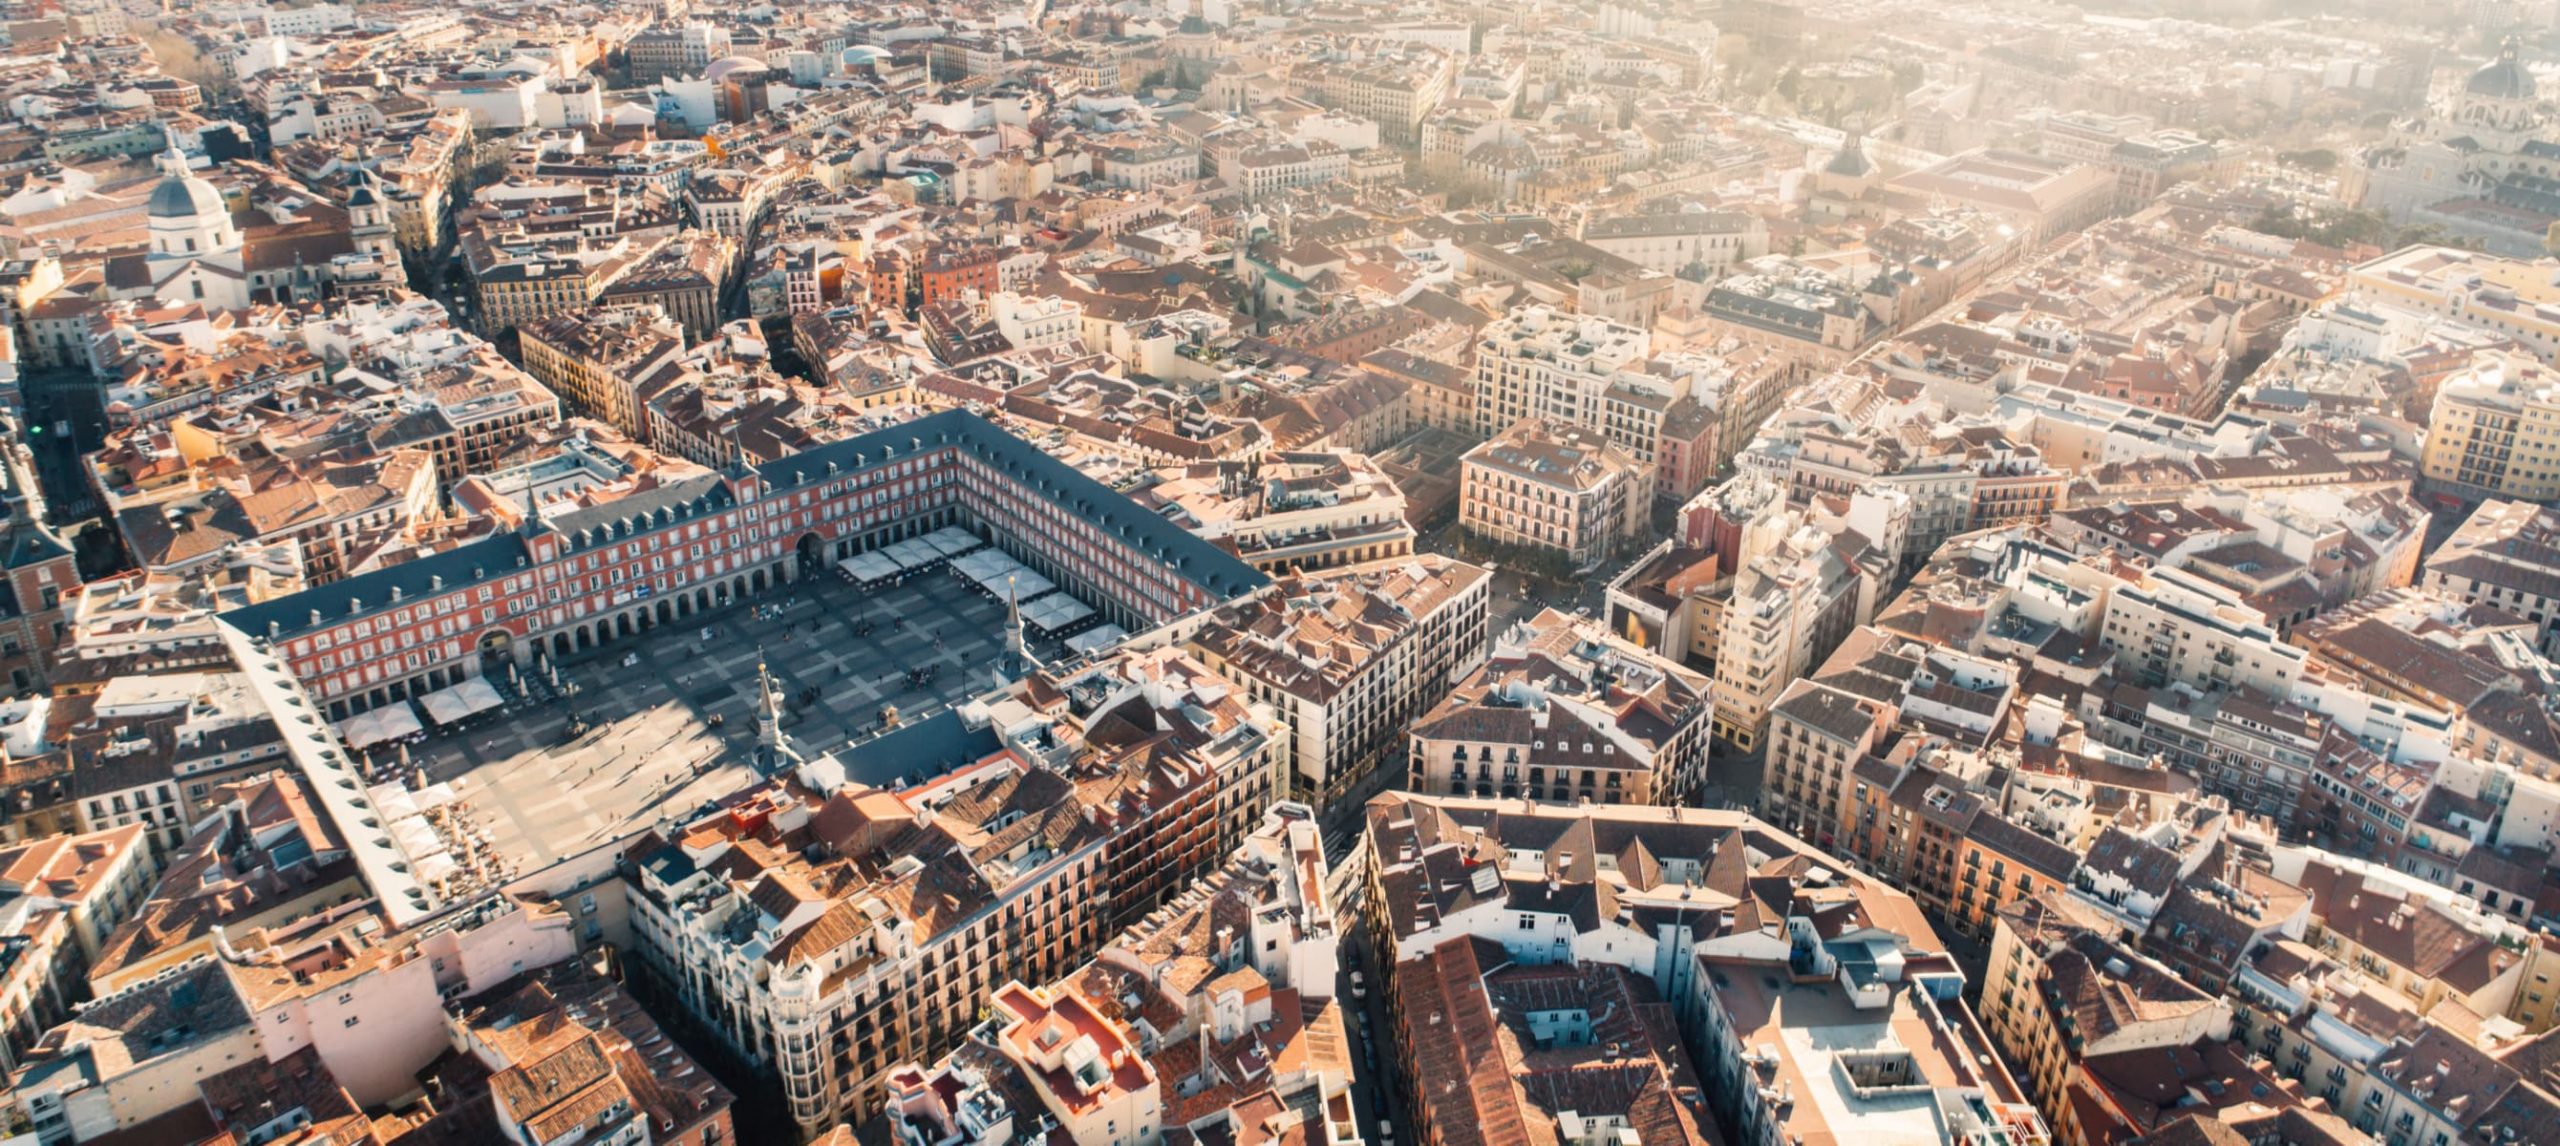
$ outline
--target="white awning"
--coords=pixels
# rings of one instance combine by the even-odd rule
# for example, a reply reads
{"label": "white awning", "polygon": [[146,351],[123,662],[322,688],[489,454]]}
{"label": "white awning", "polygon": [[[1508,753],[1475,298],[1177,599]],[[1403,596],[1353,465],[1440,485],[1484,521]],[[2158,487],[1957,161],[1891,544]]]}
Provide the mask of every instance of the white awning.
{"label": "white awning", "polygon": [[897,542],[878,551],[883,556],[896,563],[902,571],[912,571],[930,566],[944,557],[939,550],[919,539],[910,539]]}
{"label": "white awning", "polygon": [[380,742],[384,737],[380,734],[378,723],[370,713],[362,713],[339,722],[336,726],[341,738],[350,749],[362,749]]}
{"label": "white awning", "polygon": [[338,727],[350,748],[359,749],[405,737],[421,731],[423,727],[409,703],[404,701],[383,706],[358,715],[340,723]]}
{"label": "white awning", "polygon": [[1021,568],[1019,564],[999,549],[984,548],[955,559],[950,563],[960,574],[983,587],[993,582],[1000,583],[1005,572]]}
{"label": "white awning", "polygon": [[504,698],[485,677],[471,676],[446,691],[455,692],[466,707],[466,712],[477,713],[499,708],[504,705]]}
{"label": "white awning", "polygon": [[837,566],[857,583],[867,584],[886,580],[897,575],[901,570],[896,563],[876,553],[865,552],[854,557],[839,561]]}
{"label": "white awning", "polygon": [[1096,611],[1067,594],[1053,592],[1021,607],[1026,623],[1044,632],[1056,632],[1092,617]]}
{"label": "white awning", "polygon": [[1106,624],[1077,635],[1066,642],[1068,649],[1077,654],[1091,655],[1106,651],[1127,638],[1128,634],[1120,625]]}
{"label": "white awning", "polygon": [[380,819],[386,822],[395,822],[417,815],[421,809],[403,784],[392,782],[373,786],[367,791]]}
{"label": "white awning", "polygon": [[484,677],[470,677],[455,685],[418,698],[431,719],[440,724],[452,724],[471,715],[503,706],[504,699]]}
{"label": "white awning", "polygon": [[1026,603],[1057,588],[1055,584],[1042,575],[1007,558],[1005,568],[972,578],[982,589],[1000,601],[1013,600]]}
{"label": "white awning", "polygon": [[946,558],[956,557],[982,548],[987,544],[976,535],[958,526],[947,526],[923,537],[922,541],[929,545]]}
{"label": "white awning", "polygon": [[451,688],[430,693],[417,699],[419,703],[425,710],[428,718],[441,725],[451,725],[468,716],[470,711],[460,697]]}
{"label": "white awning", "polygon": [[414,815],[391,822],[391,834],[403,852],[413,859],[445,850],[442,838],[422,816]]}

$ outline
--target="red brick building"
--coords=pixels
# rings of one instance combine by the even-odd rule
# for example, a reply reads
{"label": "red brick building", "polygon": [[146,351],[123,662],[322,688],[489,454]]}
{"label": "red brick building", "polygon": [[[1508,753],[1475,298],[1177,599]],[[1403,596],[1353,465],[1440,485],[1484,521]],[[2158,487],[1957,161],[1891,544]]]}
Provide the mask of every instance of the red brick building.
{"label": "red brick building", "polygon": [[947,526],[969,526],[1124,628],[1140,631],[1242,595],[1268,583],[1266,575],[973,414],[955,409],[758,466],[673,481],[600,505],[533,517],[524,527],[423,559],[234,610],[221,619],[283,659],[332,719],[448,686],[544,648],[563,654],[718,609],[841,558]]}
{"label": "red brick building", "polygon": [[925,256],[921,274],[921,307],[929,308],[943,301],[961,298],[965,292],[975,290],[982,298],[992,295],[1000,286],[1001,251],[987,247],[936,247]]}

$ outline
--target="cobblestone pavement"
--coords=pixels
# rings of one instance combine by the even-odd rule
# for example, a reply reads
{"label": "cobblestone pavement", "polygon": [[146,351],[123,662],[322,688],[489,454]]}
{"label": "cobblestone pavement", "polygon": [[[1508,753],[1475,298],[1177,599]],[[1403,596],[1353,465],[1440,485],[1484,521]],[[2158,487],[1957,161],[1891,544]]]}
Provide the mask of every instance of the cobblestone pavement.
{"label": "cobblestone pavement", "polygon": [[[993,684],[989,669],[1001,653],[1006,609],[945,572],[933,571],[870,594],[823,574],[718,612],[646,632],[561,660],[558,679],[575,695],[491,714],[478,725],[435,736],[412,750],[412,760],[437,780],[458,780],[498,851],[526,869],[599,845],[666,815],[678,815],[754,781],[756,665],[761,650],[787,701],[783,729],[805,754],[824,753],[873,732],[883,705],[896,705],[903,720],[920,719]],[[911,688],[905,670],[931,665],[942,670],[931,682]],[[572,742],[565,735],[573,712],[590,726]],[[1034,655],[1060,656],[1057,644],[1034,642]],[[798,703],[814,688],[814,703]]]}

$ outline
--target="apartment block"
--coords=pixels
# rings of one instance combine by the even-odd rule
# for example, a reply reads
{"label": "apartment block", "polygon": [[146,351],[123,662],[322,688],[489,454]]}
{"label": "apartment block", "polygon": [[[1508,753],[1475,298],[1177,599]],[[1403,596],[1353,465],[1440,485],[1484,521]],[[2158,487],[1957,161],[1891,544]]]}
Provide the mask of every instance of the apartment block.
{"label": "apartment block", "polygon": [[[1481,1141],[1473,1127],[1520,1124],[1567,1138],[1587,1110],[1615,1116],[1623,1099],[1564,1109],[1523,1096],[1548,1060],[1508,1061],[1507,1044],[1549,1045],[1583,1069],[1606,1069],[1613,1025],[1630,1009],[1667,1018],[1686,1042],[1676,1055],[1659,1035],[1619,1039],[1616,1054],[1641,1100],[1627,1115],[1649,1141],[1777,1141],[1901,1134],[1976,1146],[2045,1144],[2044,1122],[1998,1059],[1962,997],[1963,977],[1909,897],[1745,813],[1677,807],[1578,807],[1396,793],[1378,797],[1366,810],[1371,879],[1363,905],[1397,965],[1388,990],[1407,1052],[1402,1095],[1433,1141]],[[1685,1064],[1704,1094],[1695,1108],[1646,1098],[1656,1084],[1675,1090]]]}
{"label": "apartment block", "polygon": [[2468,501],[2496,498],[2546,500],[2560,496],[2560,380],[2540,360],[2521,353],[2485,353],[2475,356],[2469,369],[2441,382],[2436,389],[2420,464],[2421,474],[2431,491]]}
{"label": "apartment block", "polygon": [[1860,491],[1897,490],[1908,495],[1912,509],[1908,540],[1902,550],[1902,562],[1913,569],[1956,534],[2021,522],[2041,523],[2059,506],[2070,475],[2047,465],[2040,451],[1996,426],[1955,424],[1925,428],[1882,426],[1850,431],[1816,427],[1797,432],[1798,443],[1785,475],[1790,490],[1844,496]]}
{"label": "apartment block", "polygon": [[1674,273],[1703,271],[1711,279],[1730,273],[1739,264],[1769,254],[1769,234],[1766,222],[1752,213],[1732,211],[1680,211],[1611,216],[1588,221],[1577,238],[1597,248],[1654,270]]}
{"label": "apartment block", "polygon": [[650,379],[673,369],[687,346],[685,326],[655,306],[645,307],[584,309],[558,314],[523,325],[518,332],[526,369],[558,392],[582,414],[615,427],[636,440],[647,441],[646,417],[637,394]]}
{"label": "apartment block", "polygon": [[1320,96],[1333,107],[1379,124],[1380,141],[1391,144],[1408,144],[1418,139],[1421,122],[1436,108],[1447,93],[1455,75],[1455,58],[1440,51],[1417,48],[1398,53],[1382,53],[1370,62],[1336,64],[1319,68],[1316,80]]}
{"label": "apartment block", "polygon": [[1776,406],[1796,374],[1776,358],[1739,346],[1656,353],[1647,331],[1592,315],[1564,313],[1544,305],[1527,305],[1483,329],[1476,343],[1474,402],[1477,432],[1489,436],[1524,418],[1541,418],[1599,431],[1636,461],[1652,468],[1661,497],[1682,501],[1698,492]]}
{"label": "apartment block", "polygon": [[2446,247],[2415,245],[2360,264],[2348,272],[2346,288],[2430,315],[2482,328],[2511,339],[2548,364],[2560,353],[2560,292],[2536,261]]}
{"label": "apartment block", "polygon": [[1686,802],[1704,780],[1711,704],[1708,677],[1625,641],[1595,623],[1549,609],[1500,635],[1487,662],[1411,726],[1408,791],[1600,804]]}
{"label": "apartment block", "polygon": [[[629,877],[636,961],[737,1054],[777,1077],[804,1138],[879,1106],[891,1065],[939,1055],[964,1030],[980,999],[1011,978],[1054,976],[1087,954],[1103,934],[1106,828],[1087,821],[1070,783],[1047,772],[1021,773],[999,764],[966,795],[935,806],[885,791],[850,789],[825,800],[772,788],[650,844]],[[1017,815],[1022,845],[997,870],[973,869],[954,843],[954,832],[980,832]],[[931,890],[903,911],[882,894],[902,889]]]}
{"label": "apartment block", "polygon": [[1735,574],[1719,630],[1714,679],[1715,735],[1740,753],[1759,753],[1768,730],[1770,711],[1792,682],[1810,672],[1855,628],[1874,617],[1879,592],[1894,567],[1891,556],[1854,529],[1826,530],[1800,510],[1787,508],[1755,518],[1747,530],[1767,540],[1745,541],[1744,552],[1751,554]]}
{"label": "apartment block", "polygon": [[1782,255],[1770,255],[1745,263],[1743,269],[1714,284],[1700,309],[1717,335],[1761,347],[1816,368],[1839,367],[1895,327],[1887,302],[1817,266]]}
{"label": "apartment block", "polygon": [[[1174,649],[1124,655],[1067,677],[1036,676],[815,766],[808,780],[771,783],[732,807],[643,842],[630,882],[637,958],[736,1053],[776,1074],[804,1137],[884,1108],[897,1064],[936,1060],[969,1034],[976,1009],[1017,982],[1050,982],[1092,955],[1121,924],[1144,915],[1229,855],[1276,797],[1279,732],[1235,691]],[[1125,751],[1119,739],[1133,726],[1160,730],[1157,751]],[[919,779],[914,770],[926,760],[944,760],[945,770]],[[999,856],[979,851],[990,835],[1009,841]]]}
{"label": "apartment block", "polygon": [[1757,807],[1775,822],[1825,846],[1837,846],[1841,823],[1858,804],[1852,773],[1862,757],[1881,749],[1898,715],[1891,702],[1876,699],[1808,677],[1791,681],[1771,708],[1762,786],[1757,793]]}
{"label": "apartment block", "polygon": [[1489,542],[1552,555],[1570,569],[1589,570],[1604,562],[1645,526],[1653,499],[1652,470],[1594,429],[1532,416],[1519,421],[1464,455],[1458,521],[1470,534]]}
{"label": "apartment block", "polygon": [[2260,612],[2240,603],[2230,590],[2175,568],[2155,568],[2137,582],[2120,586],[2107,596],[2098,642],[2113,652],[2118,668],[2147,685],[2182,682],[2197,688],[2246,689],[2271,697],[2287,696],[2304,665],[2304,652],[2282,642]]}
{"label": "apartment block", "polygon": [[720,299],[739,260],[739,241],[715,232],[688,229],[631,266],[596,295],[595,305],[608,308],[651,306],[683,327],[689,340],[697,343],[710,338],[720,325]]}
{"label": "apartment block", "polygon": [[87,995],[86,973],[102,952],[109,934],[141,906],[152,877],[152,847],[141,824],[88,833],[53,836],[0,848],[0,941],[10,956],[0,971],[0,1069],[16,1070],[47,1029],[70,1016],[73,1005]]}
{"label": "apartment block", "polygon": [[1324,809],[1366,783],[1388,754],[1401,746],[1405,729],[1458,680],[1477,669],[1485,654],[1490,575],[1485,569],[1439,555],[1419,555],[1284,577],[1269,590],[1213,611],[1187,639],[1187,645],[1210,667],[1242,688],[1250,700],[1271,706],[1288,730],[1290,798]]}
{"label": "apartment block", "polygon": [[2419,581],[2427,588],[2474,605],[2497,609],[2528,621],[2535,627],[2541,652],[2546,657],[2560,656],[2560,510],[2523,501],[2491,500],[2478,506],[2448,540],[2427,555]]}
{"label": "apartment block", "polygon": [[[987,1146],[1028,1134],[1093,1146],[1250,1132],[1277,1116],[1295,1124],[1310,1144],[1345,1146],[1362,1141],[1350,1098],[1351,1058],[1345,1009],[1332,998],[1339,938],[1323,884],[1329,877],[1312,811],[1301,804],[1276,807],[1226,864],[1165,908],[1120,935],[1073,975],[1043,988],[1010,984],[998,992],[992,1013],[945,1059],[895,1070],[879,1133],[902,1146]],[[1091,1056],[1072,1039],[1091,1038]]]}
{"label": "apartment block", "polygon": [[1153,483],[1132,491],[1132,498],[1143,507],[1155,509],[1199,536],[1232,546],[1242,559],[1262,571],[1317,570],[1411,555],[1416,536],[1404,497],[1395,480],[1361,454],[1346,450],[1275,452],[1251,463],[1205,462],[1156,468]]}
{"label": "apartment block", "polygon": [[2025,1066],[2024,1080],[2059,1131],[2057,1142],[2097,1142],[2071,1106],[2081,1095],[2105,1092],[2103,1076],[2115,1056],[2142,1053],[2179,1055],[2202,1043],[2218,1044],[2232,1033],[2232,1006],[2183,981],[2174,971],[2114,940],[2112,918],[2081,906],[2068,894],[2049,893],[2009,905],[1999,914],[1983,994],[1982,1020],[2010,1057]]}
{"label": "apartment block", "polygon": [[703,75],[709,65],[732,55],[732,37],[728,30],[701,22],[645,28],[633,35],[626,48],[634,83],[644,85],[663,80]]}

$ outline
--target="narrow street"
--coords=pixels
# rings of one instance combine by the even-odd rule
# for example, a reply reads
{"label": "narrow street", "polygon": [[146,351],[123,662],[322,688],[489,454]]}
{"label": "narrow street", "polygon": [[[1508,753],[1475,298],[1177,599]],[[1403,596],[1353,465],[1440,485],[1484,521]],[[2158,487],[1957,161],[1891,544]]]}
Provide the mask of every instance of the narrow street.
{"label": "narrow street", "polygon": [[1418,1142],[1398,1086],[1394,1046],[1382,975],[1386,969],[1375,957],[1376,943],[1365,918],[1366,852],[1355,834],[1341,851],[1330,837],[1325,850],[1331,867],[1330,894],[1340,932],[1341,967],[1335,995],[1344,1007],[1346,1032],[1351,1045],[1353,1082],[1352,1094],[1362,1136],[1374,1146],[1384,1146],[1391,1136],[1379,1133],[1382,1120],[1392,1125],[1392,1139],[1408,1143]]}

